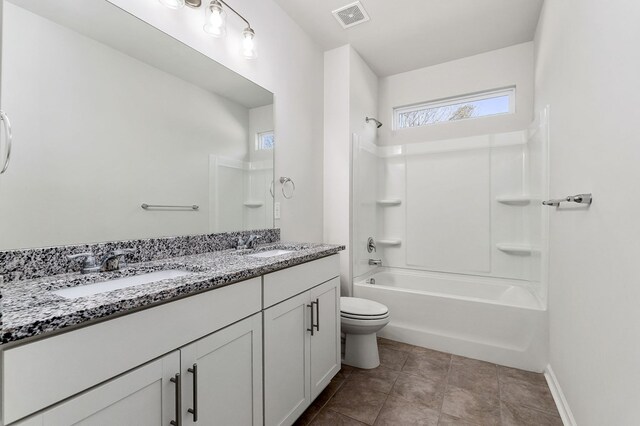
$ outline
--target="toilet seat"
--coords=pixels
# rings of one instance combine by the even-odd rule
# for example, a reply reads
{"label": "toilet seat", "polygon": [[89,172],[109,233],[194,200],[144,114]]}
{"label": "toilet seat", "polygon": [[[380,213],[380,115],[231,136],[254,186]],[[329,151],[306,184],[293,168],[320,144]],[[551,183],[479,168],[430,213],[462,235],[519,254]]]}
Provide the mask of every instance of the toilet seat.
{"label": "toilet seat", "polygon": [[389,315],[389,309],[384,305],[374,301],[360,298],[350,297],[341,297],[340,306],[341,316],[347,318],[363,320],[374,320],[387,318]]}
{"label": "toilet seat", "polygon": [[341,312],[341,318],[345,318],[364,321],[378,320],[383,319],[389,318],[389,313],[383,315],[375,316],[368,316],[354,315]]}

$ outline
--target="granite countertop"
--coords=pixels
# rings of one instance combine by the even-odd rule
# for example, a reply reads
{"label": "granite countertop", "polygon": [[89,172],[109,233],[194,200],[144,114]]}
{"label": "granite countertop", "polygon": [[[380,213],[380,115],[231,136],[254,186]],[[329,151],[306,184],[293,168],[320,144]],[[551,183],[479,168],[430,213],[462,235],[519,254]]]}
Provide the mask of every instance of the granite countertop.
{"label": "granite countertop", "polygon": [[[226,250],[133,264],[121,271],[90,274],[71,273],[3,284],[1,304],[3,324],[0,334],[0,345],[39,335],[139,308],[152,306],[172,299],[223,286],[334,254],[345,248],[337,245],[278,242],[259,246],[256,250]],[[67,299],[50,292],[55,290],[150,272],[177,269],[193,273],[189,275],[73,299]],[[263,258],[246,256],[251,253],[273,249],[294,250],[293,253]]]}

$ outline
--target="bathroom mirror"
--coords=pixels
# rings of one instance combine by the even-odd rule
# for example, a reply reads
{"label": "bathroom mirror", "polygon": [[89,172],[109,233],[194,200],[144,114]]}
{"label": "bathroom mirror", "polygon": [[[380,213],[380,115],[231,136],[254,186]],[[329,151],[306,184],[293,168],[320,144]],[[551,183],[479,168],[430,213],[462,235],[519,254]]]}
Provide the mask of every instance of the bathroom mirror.
{"label": "bathroom mirror", "polygon": [[[9,167],[0,177],[0,250],[107,241],[270,228],[274,226],[272,194],[274,141],[273,94],[105,0],[4,0],[2,14],[1,109],[9,116],[14,137]],[[5,150],[6,142],[3,138],[0,151]]]}

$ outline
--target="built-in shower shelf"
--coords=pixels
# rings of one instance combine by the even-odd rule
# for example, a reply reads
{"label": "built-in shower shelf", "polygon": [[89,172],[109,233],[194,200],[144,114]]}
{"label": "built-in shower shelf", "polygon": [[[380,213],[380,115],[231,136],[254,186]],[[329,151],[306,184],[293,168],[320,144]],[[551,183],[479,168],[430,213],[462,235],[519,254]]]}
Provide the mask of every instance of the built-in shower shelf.
{"label": "built-in shower shelf", "polygon": [[401,204],[401,200],[399,199],[379,199],[381,200],[377,200],[376,203],[381,206],[397,206]]}
{"label": "built-in shower shelf", "polygon": [[510,196],[500,196],[495,199],[500,203],[508,205],[517,205],[522,206],[530,204],[533,198],[528,195],[514,195]]}
{"label": "built-in shower shelf", "polygon": [[247,201],[243,203],[245,207],[252,208],[258,208],[263,206],[264,204],[263,202],[259,201]]}
{"label": "built-in shower shelf", "polygon": [[501,251],[509,254],[522,255],[529,255],[533,253],[539,252],[538,248],[531,245],[525,244],[503,243],[499,243],[495,246]]}
{"label": "built-in shower shelf", "polygon": [[376,242],[378,245],[385,246],[400,246],[401,244],[401,240],[399,239],[379,239],[381,240],[376,240]]}

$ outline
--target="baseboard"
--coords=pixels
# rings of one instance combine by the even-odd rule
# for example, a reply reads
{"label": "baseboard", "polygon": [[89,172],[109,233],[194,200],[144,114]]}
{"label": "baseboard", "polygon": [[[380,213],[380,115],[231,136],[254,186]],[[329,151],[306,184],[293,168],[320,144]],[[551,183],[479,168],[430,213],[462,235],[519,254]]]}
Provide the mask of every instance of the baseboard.
{"label": "baseboard", "polygon": [[577,426],[577,425],[567,401],[563,393],[559,383],[549,363],[545,369],[544,374],[549,387],[564,425],[567,426]]}

